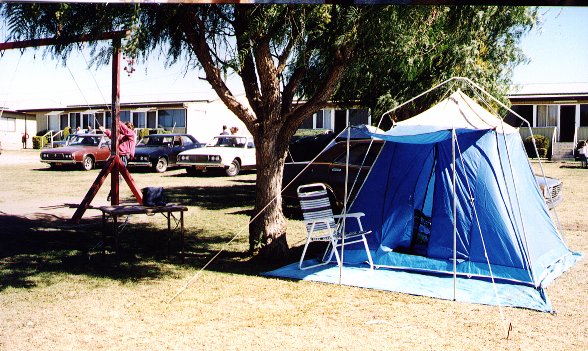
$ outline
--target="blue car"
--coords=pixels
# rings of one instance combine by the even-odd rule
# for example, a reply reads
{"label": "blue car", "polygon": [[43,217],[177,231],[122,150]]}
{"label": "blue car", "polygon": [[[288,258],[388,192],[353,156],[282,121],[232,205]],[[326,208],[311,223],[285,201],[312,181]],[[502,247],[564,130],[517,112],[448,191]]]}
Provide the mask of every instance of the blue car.
{"label": "blue car", "polygon": [[134,158],[128,162],[128,166],[149,167],[159,173],[163,173],[170,167],[176,165],[177,156],[180,152],[200,147],[204,144],[199,143],[192,135],[186,134],[152,134],[144,137],[137,145]]}

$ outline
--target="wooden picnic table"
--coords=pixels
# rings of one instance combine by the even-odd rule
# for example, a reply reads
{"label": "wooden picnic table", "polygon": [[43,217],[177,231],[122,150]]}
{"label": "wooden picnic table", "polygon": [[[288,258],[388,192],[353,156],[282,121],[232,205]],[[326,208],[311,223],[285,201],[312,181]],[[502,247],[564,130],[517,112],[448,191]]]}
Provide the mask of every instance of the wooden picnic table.
{"label": "wooden picnic table", "polygon": [[[105,206],[97,207],[102,213],[102,231],[104,239],[110,234],[114,239],[114,249],[118,254],[119,248],[119,236],[124,228],[125,223],[119,223],[119,217],[140,214],[151,216],[158,214],[162,214],[167,220],[167,251],[169,251],[169,245],[173,232],[179,228],[180,242],[180,249],[179,254],[183,259],[184,241],[184,212],[188,210],[186,206],[171,204],[163,206],[147,206],[136,204],[125,204],[127,205]],[[172,222],[175,224],[172,229]]]}

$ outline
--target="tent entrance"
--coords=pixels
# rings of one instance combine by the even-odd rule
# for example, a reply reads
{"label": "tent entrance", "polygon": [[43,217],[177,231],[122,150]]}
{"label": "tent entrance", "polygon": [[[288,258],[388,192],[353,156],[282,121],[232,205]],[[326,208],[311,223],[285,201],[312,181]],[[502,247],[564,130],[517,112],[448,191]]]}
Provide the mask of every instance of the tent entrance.
{"label": "tent entrance", "polygon": [[395,251],[406,254],[428,257],[428,247],[431,234],[433,202],[435,186],[436,148],[432,148],[427,160],[426,160],[410,197],[413,201],[412,226],[412,231],[408,247],[405,242],[397,247]]}

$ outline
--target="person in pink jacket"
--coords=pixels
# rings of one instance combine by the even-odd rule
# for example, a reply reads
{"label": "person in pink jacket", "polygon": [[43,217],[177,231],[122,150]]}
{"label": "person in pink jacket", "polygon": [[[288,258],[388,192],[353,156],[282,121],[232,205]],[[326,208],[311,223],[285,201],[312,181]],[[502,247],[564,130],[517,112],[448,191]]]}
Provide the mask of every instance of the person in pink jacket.
{"label": "person in pink jacket", "polygon": [[[120,124],[119,123],[118,146],[119,157],[125,166],[127,165],[129,160],[133,158],[135,153],[136,138],[133,124],[128,121]],[[111,136],[111,131],[101,126],[99,129],[103,132],[110,138]]]}

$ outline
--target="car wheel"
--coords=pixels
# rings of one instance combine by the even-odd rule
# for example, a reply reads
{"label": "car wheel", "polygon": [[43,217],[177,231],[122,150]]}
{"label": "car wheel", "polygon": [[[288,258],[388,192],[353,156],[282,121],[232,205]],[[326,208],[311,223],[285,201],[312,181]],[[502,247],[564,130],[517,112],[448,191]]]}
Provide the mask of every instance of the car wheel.
{"label": "car wheel", "polygon": [[239,161],[235,159],[231,163],[225,170],[225,174],[228,176],[232,177],[238,175],[240,171],[240,166]]}
{"label": "car wheel", "polygon": [[82,162],[82,168],[87,171],[92,170],[94,167],[94,161],[92,157],[90,156],[85,156]]}
{"label": "car wheel", "polygon": [[166,158],[164,157],[160,157],[154,167],[154,168],[158,173],[162,173],[166,171],[168,167],[168,162]]}
{"label": "car wheel", "polygon": [[201,171],[198,170],[194,167],[187,167],[186,170],[187,174],[191,176],[197,176],[201,174]]}

